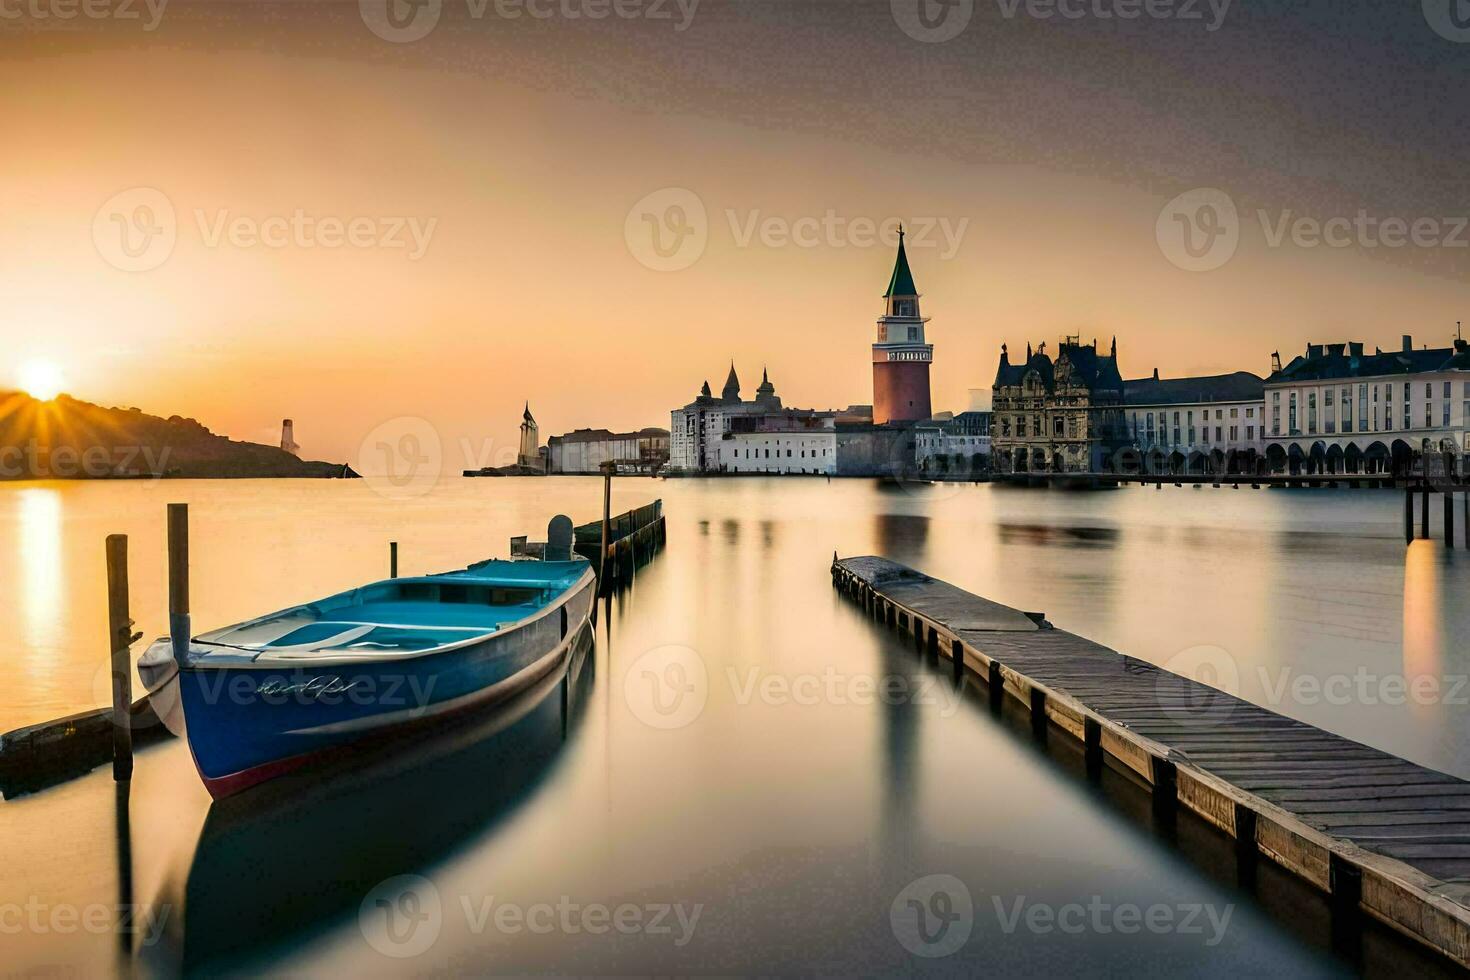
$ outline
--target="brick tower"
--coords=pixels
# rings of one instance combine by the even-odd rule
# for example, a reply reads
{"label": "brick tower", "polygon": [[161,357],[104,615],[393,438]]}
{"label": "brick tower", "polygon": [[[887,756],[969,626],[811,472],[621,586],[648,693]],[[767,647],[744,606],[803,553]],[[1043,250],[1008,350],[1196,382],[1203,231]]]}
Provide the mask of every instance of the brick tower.
{"label": "brick tower", "polygon": [[872,346],[873,366],[873,417],[876,424],[908,423],[925,420],[932,416],[930,393],[930,369],[934,348],[925,342],[925,318],[920,315],[919,298],[906,255],[903,231],[900,227],[900,239],[895,267],[885,297],[885,314],[877,321],[877,342]]}

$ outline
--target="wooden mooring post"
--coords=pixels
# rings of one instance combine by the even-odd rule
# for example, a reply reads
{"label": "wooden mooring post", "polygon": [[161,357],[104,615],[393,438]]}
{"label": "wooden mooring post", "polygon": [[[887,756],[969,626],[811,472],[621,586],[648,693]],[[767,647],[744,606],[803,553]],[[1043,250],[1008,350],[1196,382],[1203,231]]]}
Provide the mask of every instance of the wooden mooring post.
{"label": "wooden mooring post", "polygon": [[1447,488],[1443,494],[1443,505],[1444,541],[1446,549],[1451,550],[1455,549],[1454,519],[1454,493]]}
{"label": "wooden mooring post", "polygon": [[610,468],[604,468],[604,483],[603,506],[601,530],[600,558],[598,572],[599,588],[605,591],[608,587],[606,579],[608,556],[610,513],[610,507],[612,472]]}
{"label": "wooden mooring post", "polygon": [[1406,485],[1405,496],[1404,525],[1406,544],[1411,544],[1414,539],[1413,510],[1413,488]]}
{"label": "wooden mooring post", "polygon": [[169,620],[171,643],[176,662],[183,666],[191,639],[190,606],[189,537],[188,505],[184,503],[170,503],[167,510],[167,538],[169,589]]}
{"label": "wooden mooring post", "polygon": [[123,782],[130,780],[133,770],[131,707],[132,703],[130,650],[134,640],[129,608],[128,555],[128,536],[114,534],[106,539],[106,554],[109,612],[109,637],[112,683],[113,757],[114,781]]}
{"label": "wooden mooring post", "polygon": [[1421,491],[1421,525],[1422,537],[1428,540],[1431,536],[1430,529],[1429,504],[1429,489],[1426,482]]}
{"label": "wooden mooring post", "polygon": [[399,561],[399,547],[398,542],[394,541],[390,543],[390,573],[389,578],[394,579],[398,578]]}

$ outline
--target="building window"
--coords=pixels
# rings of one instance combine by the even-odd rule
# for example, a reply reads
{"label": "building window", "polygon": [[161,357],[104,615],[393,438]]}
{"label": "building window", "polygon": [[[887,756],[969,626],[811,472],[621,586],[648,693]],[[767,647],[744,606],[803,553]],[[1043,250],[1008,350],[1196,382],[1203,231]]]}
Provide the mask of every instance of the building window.
{"label": "building window", "polygon": [[1298,394],[1292,391],[1289,395],[1289,406],[1288,433],[1292,435],[1301,434],[1298,427],[1297,404]]}
{"label": "building window", "polygon": [[1237,419],[1239,416],[1239,408],[1230,408],[1230,419]]}
{"label": "building window", "polygon": [[1308,393],[1307,399],[1308,409],[1308,434],[1316,434],[1318,426],[1317,401],[1317,393],[1315,390]]}
{"label": "building window", "polygon": [[1255,440],[1255,427],[1249,424],[1246,428],[1246,438],[1249,443]]}

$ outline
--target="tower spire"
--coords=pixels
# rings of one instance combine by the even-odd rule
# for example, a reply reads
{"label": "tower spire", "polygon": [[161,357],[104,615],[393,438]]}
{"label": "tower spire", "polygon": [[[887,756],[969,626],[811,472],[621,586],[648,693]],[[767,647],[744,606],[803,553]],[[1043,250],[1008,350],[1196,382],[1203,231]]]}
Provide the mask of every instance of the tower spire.
{"label": "tower spire", "polygon": [[900,224],[899,234],[900,238],[894,270],[884,298],[889,299],[896,296],[905,297],[915,297],[919,295],[916,288],[906,252],[905,241],[905,232]]}

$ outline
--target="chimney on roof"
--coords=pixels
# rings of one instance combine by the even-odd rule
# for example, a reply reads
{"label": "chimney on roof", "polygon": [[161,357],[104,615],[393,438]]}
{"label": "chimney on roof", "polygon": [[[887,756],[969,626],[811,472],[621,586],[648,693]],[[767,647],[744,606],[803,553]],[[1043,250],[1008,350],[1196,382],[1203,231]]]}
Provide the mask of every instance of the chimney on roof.
{"label": "chimney on roof", "polygon": [[1309,360],[1323,357],[1323,345],[1315,344],[1308,344],[1307,357]]}
{"label": "chimney on roof", "polygon": [[1160,378],[1159,370],[1156,366],[1153,371],[1152,379],[1157,382]]}
{"label": "chimney on roof", "polygon": [[1273,352],[1272,357],[1272,365],[1273,373],[1279,373],[1282,369],[1281,358],[1279,352]]}
{"label": "chimney on roof", "polygon": [[1349,342],[1349,352],[1352,357],[1362,357],[1364,353],[1364,344],[1361,342]]}
{"label": "chimney on roof", "polygon": [[1413,348],[1412,335],[1402,335],[1402,351],[1405,353],[1411,352]]}

